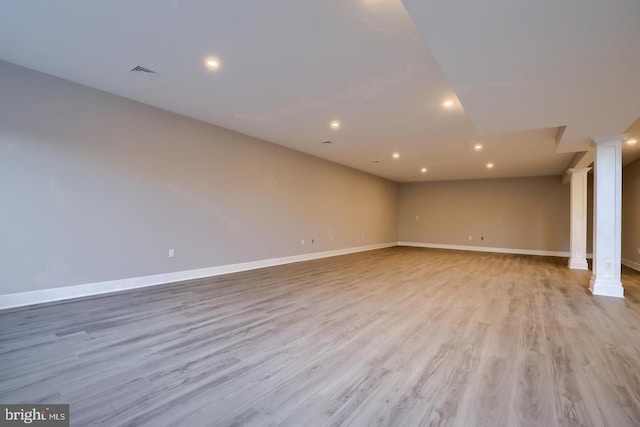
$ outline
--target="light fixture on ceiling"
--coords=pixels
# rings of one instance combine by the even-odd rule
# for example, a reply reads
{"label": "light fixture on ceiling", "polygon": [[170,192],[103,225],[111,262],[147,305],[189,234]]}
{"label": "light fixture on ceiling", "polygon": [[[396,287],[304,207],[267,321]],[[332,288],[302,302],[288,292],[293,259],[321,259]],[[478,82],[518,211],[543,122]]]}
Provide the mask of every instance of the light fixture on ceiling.
{"label": "light fixture on ceiling", "polygon": [[392,158],[395,159],[399,159],[400,155],[400,154],[396,152],[392,154]]}
{"label": "light fixture on ceiling", "polygon": [[332,120],[329,125],[331,129],[336,130],[337,130],[341,127],[341,123],[338,121],[336,120]]}
{"label": "light fixture on ceiling", "polygon": [[443,102],[443,107],[447,109],[448,109],[454,106],[454,102],[450,100],[447,100]]}
{"label": "light fixture on ceiling", "polygon": [[628,139],[627,142],[628,145],[635,145],[637,143],[637,139],[635,138],[630,138],[632,139]]}
{"label": "light fixture on ceiling", "polygon": [[486,166],[488,169],[492,169],[494,168],[494,164],[490,162],[491,163],[487,163]]}
{"label": "light fixture on ceiling", "polygon": [[205,64],[207,67],[208,68],[212,70],[216,70],[219,69],[221,64],[219,59],[214,57],[210,57],[206,59]]}
{"label": "light fixture on ceiling", "polygon": [[477,151],[481,151],[483,149],[483,145],[481,144],[475,144],[473,147],[474,150]]}
{"label": "light fixture on ceiling", "polygon": [[427,173],[428,169],[426,167],[422,167],[421,169],[421,173]]}

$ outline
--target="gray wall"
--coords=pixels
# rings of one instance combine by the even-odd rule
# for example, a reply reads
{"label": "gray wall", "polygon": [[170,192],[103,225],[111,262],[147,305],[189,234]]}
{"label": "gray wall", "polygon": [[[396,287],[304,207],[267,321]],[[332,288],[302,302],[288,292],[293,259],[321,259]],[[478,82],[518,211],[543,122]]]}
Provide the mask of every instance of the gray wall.
{"label": "gray wall", "polygon": [[623,168],[623,182],[622,211],[622,245],[621,258],[639,264],[640,264],[640,254],[637,253],[640,248],[640,158]]}
{"label": "gray wall", "polygon": [[569,184],[562,184],[560,177],[535,177],[531,178],[516,178],[403,184],[400,189],[398,233],[400,241],[424,243],[552,251],[569,251],[570,189]]}
{"label": "gray wall", "polygon": [[[397,184],[247,136],[9,64],[0,62],[0,287],[0,294],[5,294],[134,277],[396,241]],[[175,248],[175,258],[168,258],[168,249]]]}

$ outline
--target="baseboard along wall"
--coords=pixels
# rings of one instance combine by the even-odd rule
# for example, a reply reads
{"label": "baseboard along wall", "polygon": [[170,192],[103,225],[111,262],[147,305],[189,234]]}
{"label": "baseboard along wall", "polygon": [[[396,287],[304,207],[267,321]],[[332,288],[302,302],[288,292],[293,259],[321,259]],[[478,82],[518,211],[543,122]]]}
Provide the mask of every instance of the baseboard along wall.
{"label": "baseboard along wall", "polygon": [[[530,255],[544,256],[567,257],[571,256],[569,252],[520,249],[506,248],[488,247],[457,245],[442,244],[415,242],[406,242],[400,241],[397,245],[404,246],[419,247],[441,249],[484,252],[501,253],[513,254]],[[587,254],[587,258],[592,258],[591,254]]]}
{"label": "baseboard along wall", "polygon": [[268,259],[183,271],[86,284],[2,295],[0,295],[0,310],[37,304],[66,300],[146,287],[209,277],[304,261],[396,246],[396,242],[389,243],[368,245],[343,249]]}
{"label": "baseboard along wall", "polygon": [[625,259],[622,259],[622,264],[630,268],[640,272],[640,263],[639,263]]}
{"label": "baseboard along wall", "polygon": [[[569,257],[569,252],[471,246],[398,241],[381,244],[368,245],[336,250],[312,253],[240,263],[147,276],[108,281],[65,287],[10,294],[0,295],[0,310],[98,295],[140,288],[160,285],[251,270],[280,265],[384,248],[396,246],[403,246],[455,250],[544,256]],[[622,260],[623,264],[633,269],[640,271],[640,264],[626,260]],[[592,258],[592,254],[587,254],[587,258]]]}

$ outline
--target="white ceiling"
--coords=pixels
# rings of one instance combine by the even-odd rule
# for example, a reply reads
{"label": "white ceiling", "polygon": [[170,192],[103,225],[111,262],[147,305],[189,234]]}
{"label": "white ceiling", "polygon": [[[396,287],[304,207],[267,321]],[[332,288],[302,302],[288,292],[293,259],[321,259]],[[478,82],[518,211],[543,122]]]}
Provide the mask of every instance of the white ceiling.
{"label": "white ceiling", "polygon": [[[576,149],[582,149],[591,134],[622,133],[640,114],[640,35],[638,27],[618,29],[638,21],[638,0],[573,0],[532,2],[521,0],[466,0],[466,9],[457,2],[405,1],[410,17],[400,0],[199,0],[152,0],[89,2],[82,0],[6,0],[0,2],[0,59],[257,137],[397,181],[478,178],[562,174]],[[137,64],[159,72],[160,77],[148,81],[128,71]],[[214,73],[204,67],[205,58],[211,55],[221,58],[222,68]],[[558,126],[567,126],[558,151],[555,139]],[[333,132],[328,125],[333,118],[342,121],[341,129]],[[456,101],[452,109],[441,107],[446,98]],[[485,146],[480,153],[471,148],[479,141]],[[496,165],[492,171],[484,167],[489,160]],[[395,151],[402,155],[397,161],[390,158]]]}
{"label": "white ceiling", "polygon": [[560,151],[586,150],[593,136],[623,133],[640,114],[640,0],[473,0],[441,1],[403,0],[419,31],[428,42],[434,55],[457,94],[476,129],[482,133],[514,132],[519,130],[558,126],[568,126],[558,147]]}

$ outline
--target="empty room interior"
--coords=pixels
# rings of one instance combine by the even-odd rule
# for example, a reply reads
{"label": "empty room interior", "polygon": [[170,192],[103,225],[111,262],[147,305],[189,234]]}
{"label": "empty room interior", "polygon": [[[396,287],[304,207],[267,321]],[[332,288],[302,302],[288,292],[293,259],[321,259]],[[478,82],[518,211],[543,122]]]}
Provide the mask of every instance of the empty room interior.
{"label": "empty room interior", "polygon": [[66,404],[68,426],[640,426],[640,4],[637,0],[581,1],[272,0],[214,1],[151,0],[104,2],[0,1],[0,413],[0,425],[17,425]]}

